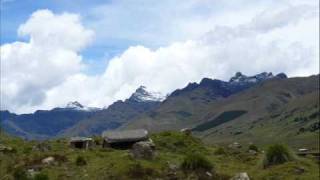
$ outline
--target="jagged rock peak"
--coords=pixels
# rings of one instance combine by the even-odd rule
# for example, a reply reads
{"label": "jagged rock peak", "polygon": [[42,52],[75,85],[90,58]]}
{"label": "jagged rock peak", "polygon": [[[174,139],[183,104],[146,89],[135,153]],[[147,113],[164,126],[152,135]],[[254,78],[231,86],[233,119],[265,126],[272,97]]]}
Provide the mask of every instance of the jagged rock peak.
{"label": "jagged rock peak", "polygon": [[239,83],[243,82],[252,83],[263,81],[267,79],[273,78],[274,76],[271,72],[267,73],[268,72],[263,72],[259,74],[252,76],[247,76],[241,73],[242,72],[238,72],[235,74],[236,75],[232,77],[229,82],[233,82],[233,83],[237,82]]}
{"label": "jagged rock peak", "polygon": [[71,102],[67,103],[67,104],[65,108],[84,108],[84,106],[77,101],[75,101]]}
{"label": "jagged rock peak", "polygon": [[158,92],[148,91],[146,87],[144,86],[140,86],[131,96],[129,99],[140,102],[153,101],[159,101],[157,102],[163,101],[166,97],[162,94]]}

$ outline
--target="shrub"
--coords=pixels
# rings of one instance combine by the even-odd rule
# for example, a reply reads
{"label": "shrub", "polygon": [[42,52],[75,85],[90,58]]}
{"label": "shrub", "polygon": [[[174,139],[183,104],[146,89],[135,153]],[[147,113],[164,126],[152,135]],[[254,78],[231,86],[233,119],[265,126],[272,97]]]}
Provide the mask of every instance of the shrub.
{"label": "shrub", "polygon": [[32,150],[32,147],[24,147],[23,152],[25,154],[30,154]]}
{"label": "shrub", "polygon": [[146,176],[150,176],[155,173],[153,169],[145,167],[142,166],[141,163],[137,162],[132,162],[134,163],[129,163],[128,166],[127,173],[126,173],[129,177],[134,178],[140,178]]}
{"label": "shrub", "polygon": [[250,144],[248,148],[248,150],[252,150],[258,152],[259,150],[257,146],[253,144]]}
{"label": "shrub", "polygon": [[209,160],[204,156],[200,155],[202,154],[194,153],[190,153],[186,155],[181,165],[181,167],[184,171],[191,170],[205,170],[210,171],[213,167],[213,166]]}
{"label": "shrub", "polygon": [[28,180],[27,174],[25,170],[23,168],[19,167],[20,168],[15,169],[13,175],[14,179],[17,180]]}
{"label": "shrub", "polygon": [[275,145],[271,145],[267,150],[264,161],[263,166],[266,167],[273,165],[282,164],[288,161],[294,160],[293,159],[293,157],[291,153],[287,147],[283,145],[279,144],[273,144]]}
{"label": "shrub", "polygon": [[218,148],[214,151],[215,156],[216,155],[226,155],[227,154],[224,148],[222,147],[220,147]]}
{"label": "shrub", "polygon": [[34,177],[34,180],[49,180],[49,178],[47,174],[43,173],[38,173],[40,174],[36,174]]}
{"label": "shrub", "polygon": [[87,163],[84,157],[80,156],[78,156],[76,160],[76,165],[78,166],[82,166],[87,164]]}

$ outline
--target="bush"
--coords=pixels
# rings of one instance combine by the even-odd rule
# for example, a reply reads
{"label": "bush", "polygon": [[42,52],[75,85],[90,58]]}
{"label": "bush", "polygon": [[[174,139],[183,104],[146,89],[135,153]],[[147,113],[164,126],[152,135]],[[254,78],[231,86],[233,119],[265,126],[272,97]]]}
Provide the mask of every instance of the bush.
{"label": "bush", "polygon": [[139,178],[147,176],[151,176],[156,172],[153,169],[145,167],[142,166],[141,163],[137,162],[133,162],[128,164],[128,168],[126,173],[129,177],[134,178]]}
{"label": "bush", "polygon": [[80,156],[78,156],[76,160],[76,165],[78,166],[82,166],[87,164],[86,159],[85,161],[84,157]]}
{"label": "bush", "polygon": [[13,174],[14,179],[17,180],[28,180],[27,174],[25,170],[22,168],[20,167],[16,169],[15,170]]}
{"label": "bush", "polygon": [[250,144],[248,148],[248,150],[252,150],[258,152],[259,150],[257,146],[253,144]]}
{"label": "bush", "polygon": [[224,148],[222,147],[220,147],[214,151],[214,154],[217,155],[226,155],[227,154]]}
{"label": "bush", "polygon": [[203,170],[210,171],[213,167],[213,166],[209,160],[204,156],[200,155],[202,154],[194,153],[190,153],[186,155],[181,165],[181,167],[184,171],[189,170]]}
{"label": "bush", "polygon": [[282,164],[289,161],[293,160],[293,157],[291,153],[287,147],[283,145],[279,144],[274,144],[276,145],[271,145],[267,150],[264,161],[263,166],[266,167],[273,165]]}
{"label": "bush", "polygon": [[34,177],[34,180],[49,180],[49,178],[47,174],[43,173],[38,173],[40,174],[36,174]]}

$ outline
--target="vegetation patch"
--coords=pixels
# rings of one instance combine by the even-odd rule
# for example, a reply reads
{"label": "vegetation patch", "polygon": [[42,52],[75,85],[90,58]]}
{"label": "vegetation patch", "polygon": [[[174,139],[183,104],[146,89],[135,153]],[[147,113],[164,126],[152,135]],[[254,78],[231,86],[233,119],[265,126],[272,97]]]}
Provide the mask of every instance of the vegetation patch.
{"label": "vegetation patch", "polygon": [[204,156],[198,153],[188,153],[183,160],[183,161],[181,165],[181,169],[183,169],[185,171],[195,171],[199,170],[210,171],[213,169],[213,166],[211,162]]}
{"label": "vegetation patch", "polygon": [[267,150],[263,164],[264,168],[274,165],[282,164],[286,162],[290,161],[294,159],[292,154],[288,148],[284,145],[278,144],[273,144],[275,145],[271,145]]}
{"label": "vegetation patch", "polygon": [[253,144],[250,144],[248,148],[248,150],[252,150],[258,152],[259,150],[257,146]]}
{"label": "vegetation patch", "polygon": [[178,132],[170,131],[165,131],[167,132],[162,132],[154,135],[151,137],[153,140],[156,146],[162,150],[166,151],[183,153],[183,154],[187,153],[191,151],[205,152],[206,150],[205,146],[204,145],[201,141],[201,140],[195,137],[186,135],[186,134]]}
{"label": "vegetation patch", "polygon": [[83,166],[87,164],[87,163],[84,157],[80,156],[78,156],[76,160],[76,165],[79,166]]}
{"label": "vegetation patch", "polygon": [[248,112],[246,111],[241,110],[238,110],[234,111],[228,111],[224,112],[217,117],[212,120],[201,124],[197,126],[192,130],[196,131],[205,131],[212,128],[217,126],[235,119],[241,116],[246,113]]}

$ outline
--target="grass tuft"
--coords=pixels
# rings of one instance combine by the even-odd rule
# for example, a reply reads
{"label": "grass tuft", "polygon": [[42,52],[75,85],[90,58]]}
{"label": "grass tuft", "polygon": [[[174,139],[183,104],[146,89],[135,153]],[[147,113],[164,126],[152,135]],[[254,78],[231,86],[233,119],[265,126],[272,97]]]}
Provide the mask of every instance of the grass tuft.
{"label": "grass tuft", "polygon": [[275,144],[273,145],[272,145],[268,148],[263,162],[263,167],[265,168],[274,165],[282,164],[289,161],[293,160],[293,156],[291,152],[290,151],[287,146],[280,144]]}
{"label": "grass tuft", "polygon": [[183,160],[183,161],[181,165],[182,170],[187,171],[193,171],[200,170],[211,171],[213,168],[213,166],[211,162],[204,156],[198,153],[188,153]]}

